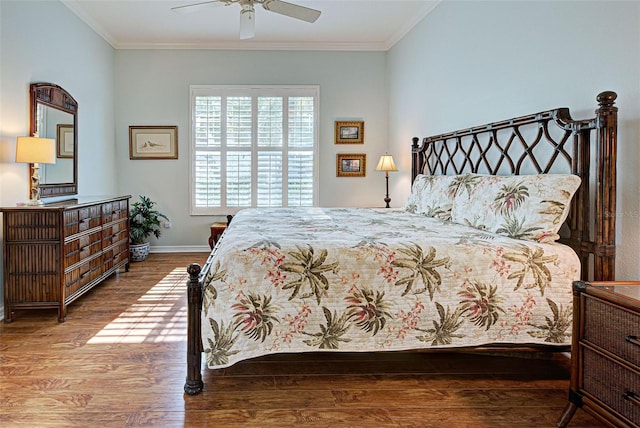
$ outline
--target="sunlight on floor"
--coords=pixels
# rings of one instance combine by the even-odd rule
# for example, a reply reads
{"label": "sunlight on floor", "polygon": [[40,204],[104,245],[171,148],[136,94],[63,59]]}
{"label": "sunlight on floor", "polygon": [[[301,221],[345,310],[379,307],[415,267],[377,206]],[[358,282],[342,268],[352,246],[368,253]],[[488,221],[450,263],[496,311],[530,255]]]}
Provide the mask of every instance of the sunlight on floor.
{"label": "sunlight on floor", "polygon": [[187,275],[184,267],[175,269],[156,284],[125,311],[121,314],[86,343],[91,344],[120,343],[138,343],[151,342],[151,343],[184,341],[186,337],[187,318],[186,303],[186,284]]}

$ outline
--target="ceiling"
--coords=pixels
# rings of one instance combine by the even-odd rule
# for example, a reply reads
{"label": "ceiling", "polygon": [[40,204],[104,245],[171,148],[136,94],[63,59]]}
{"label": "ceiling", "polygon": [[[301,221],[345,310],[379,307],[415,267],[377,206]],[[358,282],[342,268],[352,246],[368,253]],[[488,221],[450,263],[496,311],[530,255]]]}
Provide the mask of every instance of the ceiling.
{"label": "ceiling", "polygon": [[255,38],[239,41],[240,4],[217,7],[202,7],[191,13],[175,13],[170,8],[203,2],[208,0],[60,0],[71,10],[116,49],[251,49],[280,50],[388,50],[435,7],[442,0],[286,0],[291,3],[322,11],[321,16],[313,24],[265,10],[261,5],[255,4]]}

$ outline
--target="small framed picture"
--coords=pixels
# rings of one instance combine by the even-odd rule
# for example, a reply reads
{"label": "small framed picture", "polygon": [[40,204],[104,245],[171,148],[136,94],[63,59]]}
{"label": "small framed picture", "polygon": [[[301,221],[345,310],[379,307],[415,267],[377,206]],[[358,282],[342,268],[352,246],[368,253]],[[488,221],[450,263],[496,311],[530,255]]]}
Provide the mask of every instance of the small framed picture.
{"label": "small framed picture", "polygon": [[153,159],[178,159],[178,143],[177,126],[129,126],[130,159],[134,160]]}
{"label": "small framed picture", "polygon": [[362,177],[366,176],[366,154],[337,154],[336,163],[336,177]]}
{"label": "small framed picture", "polygon": [[364,121],[335,121],[335,144],[364,144]]}
{"label": "small framed picture", "polygon": [[57,158],[73,158],[74,154],[74,126],[70,124],[57,124],[57,135],[56,139],[57,153]]}

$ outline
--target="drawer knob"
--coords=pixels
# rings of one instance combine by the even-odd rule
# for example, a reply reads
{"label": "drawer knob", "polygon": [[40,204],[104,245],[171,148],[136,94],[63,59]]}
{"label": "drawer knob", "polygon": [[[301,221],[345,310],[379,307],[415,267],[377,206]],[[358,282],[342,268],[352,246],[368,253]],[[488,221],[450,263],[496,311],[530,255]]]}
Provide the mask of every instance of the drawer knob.
{"label": "drawer knob", "polygon": [[635,392],[631,391],[626,391],[623,395],[624,399],[629,401],[633,403],[636,406],[640,407],[640,397]]}
{"label": "drawer knob", "polygon": [[634,335],[627,335],[625,339],[626,341],[635,345],[640,346],[640,339],[638,336]]}

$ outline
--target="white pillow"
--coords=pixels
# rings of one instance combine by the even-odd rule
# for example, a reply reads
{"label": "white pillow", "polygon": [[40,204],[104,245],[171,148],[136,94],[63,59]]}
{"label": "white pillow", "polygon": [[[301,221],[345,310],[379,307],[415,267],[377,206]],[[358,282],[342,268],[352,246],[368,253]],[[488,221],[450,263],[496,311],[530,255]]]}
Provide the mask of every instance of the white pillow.
{"label": "white pillow", "polygon": [[542,174],[538,175],[493,176],[485,175],[471,175],[464,186],[460,186],[454,199],[451,215],[452,222],[469,225],[479,229],[519,239],[533,240],[540,242],[553,242],[559,238],[558,231],[567,217],[571,199],[581,182],[578,176],[570,174]]}

